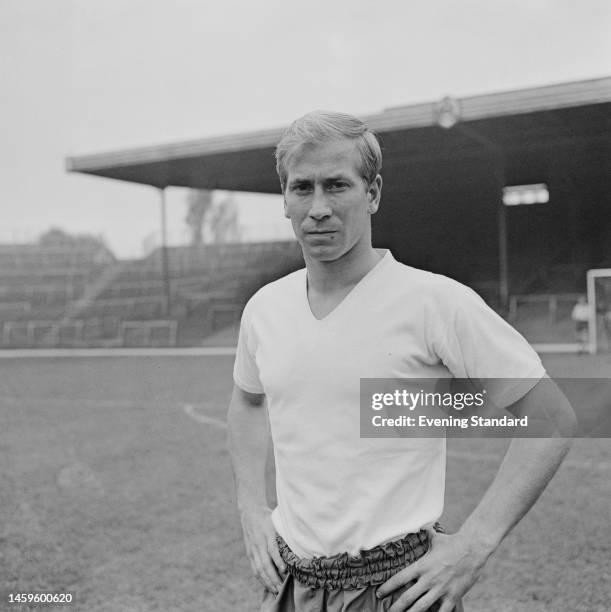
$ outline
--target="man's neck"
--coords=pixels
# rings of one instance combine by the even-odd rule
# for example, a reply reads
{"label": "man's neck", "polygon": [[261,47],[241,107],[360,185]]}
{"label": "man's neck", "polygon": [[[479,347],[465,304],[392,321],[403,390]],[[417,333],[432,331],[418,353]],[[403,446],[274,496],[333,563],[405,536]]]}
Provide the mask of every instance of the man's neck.
{"label": "man's neck", "polygon": [[338,260],[329,262],[313,260],[305,258],[307,271],[308,287],[319,293],[331,293],[353,287],[382,259],[383,254],[374,249],[370,244],[366,247],[356,252],[351,251]]}

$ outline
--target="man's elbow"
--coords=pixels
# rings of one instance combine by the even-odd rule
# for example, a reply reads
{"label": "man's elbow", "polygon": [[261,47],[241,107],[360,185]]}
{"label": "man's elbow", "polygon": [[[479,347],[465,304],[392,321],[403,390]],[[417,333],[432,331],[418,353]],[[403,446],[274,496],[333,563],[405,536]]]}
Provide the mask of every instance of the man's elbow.
{"label": "man's elbow", "polygon": [[530,433],[542,438],[563,438],[568,441],[578,435],[579,428],[575,411],[566,396],[551,378],[542,378],[530,392],[509,409],[514,414],[522,417],[528,416],[529,427]]}
{"label": "man's elbow", "polygon": [[228,442],[231,447],[233,437],[243,435],[253,428],[257,428],[261,421],[267,421],[267,416],[264,409],[265,398],[265,394],[251,393],[246,391],[235,385],[234,386],[227,414]]}
{"label": "man's elbow", "polygon": [[560,437],[567,438],[568,443],[579,434],[579,423],[575,412],[566,398],[564,398],[564,403],[559,420],[559,429]]}

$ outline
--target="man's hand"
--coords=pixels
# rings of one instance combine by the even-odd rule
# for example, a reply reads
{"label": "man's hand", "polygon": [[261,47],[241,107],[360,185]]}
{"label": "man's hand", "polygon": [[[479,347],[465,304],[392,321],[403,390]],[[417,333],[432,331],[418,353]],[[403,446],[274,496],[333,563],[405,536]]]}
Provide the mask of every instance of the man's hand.
{"label": "man's hand", "polygon": [[228,423],[229,445],[236,484],[237,498],[247,554],[255,577],[271,592],[277,593],[282,583],[281,575],[287,571],[280,556],[276,540],[276,534],[271,518],[271,509],[267,506],[265,480],[265,468],[269,437],[269,430],[264,403],[265,395],[250,393],[234,386],[228,413]]}
{"label": "man's hand", "polygon": [[460,534],[446,535],[434,532],[431,541],[431,547],[425,555],[396,574],[378,588],[377,595],[381,598],[408,584],[413,583],[390,608],[388,612],[426,612],[437,600],[442,602],[439,612],[451,612],[463,596],[477,580],[485,563],[490,555],[489,551],[475,546]]}
{"label": "man's hand", "polygon": [[271,518],[271,510],[266,507],[259,507],[241,512],[241,519],[247,553],[253,573],[266,589],[274,593],[278,592],[283,581],[283,577],[286,572],[286,567],[279,553],[276,538],[276,533]]}

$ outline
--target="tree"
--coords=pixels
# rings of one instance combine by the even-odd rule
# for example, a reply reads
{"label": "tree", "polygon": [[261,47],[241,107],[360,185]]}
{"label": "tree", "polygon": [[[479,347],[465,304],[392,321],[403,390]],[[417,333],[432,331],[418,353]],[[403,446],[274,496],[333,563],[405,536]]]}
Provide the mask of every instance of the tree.
{"label": "tree", "polygon": [[240,231],[237,204],[231,192],[224,200],[215,202],[213,198],[213,192],[205,190],[191,190],[187,196],[188,211],[185,220],[190,232],[190,242],[192,246],[199,246],[206,242],[215,243],[240,241]]}
{"label": "tree", "polygon": [[96,262],[101,264],[110,262],[115,260],[115,256],[106,244],[103,237],[88,233],[78,234],[71,234],[57,227],[53,227],[48,230],[39,236],[38,244],[41,248],[58,251],[79,253],[83,256],[87,253],[91,255]]}
{"label": "tree", "polygon": [[38,242],[40,246],[51,247],[80,247],[94,250],[98,249],[107,250],[108,248],[103,238],[95,235],[86,233],[80,234],[71,234],[57,227],[53,227],[48,230],[39,236]]}
{"label": "tree", "polygon": [[201,246],[203,242],[203,227],[204,219],[213,202],[213,192],[208,190],[190,190],[187,197],[187,202],[188,208],[185,220],[190,233],[190,242],[192,246]]}
{"label": "tree", "polygon": [[231,192],[224,200],[215,204],[210,210],[206,221],[206,225],[211,237],[211,242],[239,242],[241,235],[239,224],[237,203]]}

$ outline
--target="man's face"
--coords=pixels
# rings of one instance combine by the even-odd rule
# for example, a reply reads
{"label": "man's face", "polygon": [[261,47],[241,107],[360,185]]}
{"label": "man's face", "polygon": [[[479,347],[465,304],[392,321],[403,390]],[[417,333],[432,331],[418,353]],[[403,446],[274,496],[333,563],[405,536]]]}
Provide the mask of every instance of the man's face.
{"label": "man's face", "polygon": [[304,144],[294,151],[287,166],[287,178],[285,190],[285,216],[291,220],[294,232],[304,251],[304,256],[320,261],[336,261],[358,245],[370,245],[371,233],[370,217],[378,208],[381,190],[381,178],[379,174],[372,185],[367,185],[360,173],[360,156],[353,140],[344,139],[316,144]]}

